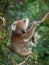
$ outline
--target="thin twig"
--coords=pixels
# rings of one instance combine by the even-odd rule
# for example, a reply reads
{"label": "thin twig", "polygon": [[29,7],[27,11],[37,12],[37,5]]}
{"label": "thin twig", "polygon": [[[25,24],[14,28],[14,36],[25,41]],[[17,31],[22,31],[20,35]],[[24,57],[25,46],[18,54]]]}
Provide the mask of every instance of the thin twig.
{"label": "thin twig", "polygon": [[37,21],[33,21],[32,24],[34,27],[37,26],[37,25],[42,23],[46,21],[46,20],[49,16],[49,13],[48,13],[41,19],[43,20]]}
{"label": "thin twig", "polygon": [[15,65],[23,65],[27,62],[31,55],[28,55],[27,58],[24,59],[24,61],[18,64]]}
{"label": "thin twig", "polygon": [[48,18],[49,14],[48,12],[43,18],[41,21],[38,21],[39,24],[44,22],[45,20],[46,22],[47,16]]}

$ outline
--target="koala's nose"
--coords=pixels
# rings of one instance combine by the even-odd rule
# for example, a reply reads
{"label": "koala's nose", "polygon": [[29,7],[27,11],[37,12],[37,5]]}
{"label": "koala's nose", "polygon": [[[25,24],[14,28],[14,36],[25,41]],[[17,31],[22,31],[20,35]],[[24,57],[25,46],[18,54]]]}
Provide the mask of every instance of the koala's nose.
{"label": "koala's nose", "polygon": [[26,19],[25,18],[24,23],[26,23]]}
{"label": "koala's nose", "polygon": [[22,33],[25,33],[25,30],[22,30]]}

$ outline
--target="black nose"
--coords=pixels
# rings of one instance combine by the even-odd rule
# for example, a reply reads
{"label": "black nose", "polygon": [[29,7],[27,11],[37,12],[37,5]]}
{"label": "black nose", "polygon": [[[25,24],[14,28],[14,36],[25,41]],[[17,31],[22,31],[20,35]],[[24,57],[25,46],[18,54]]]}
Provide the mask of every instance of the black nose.
{"label": "black nose", "polygon": [[22,33],[25,33],[25,30],[22,30]]}
{"label": "black nose", "polygon": [[26,21],[27,20],[24,20],[24,24]]}

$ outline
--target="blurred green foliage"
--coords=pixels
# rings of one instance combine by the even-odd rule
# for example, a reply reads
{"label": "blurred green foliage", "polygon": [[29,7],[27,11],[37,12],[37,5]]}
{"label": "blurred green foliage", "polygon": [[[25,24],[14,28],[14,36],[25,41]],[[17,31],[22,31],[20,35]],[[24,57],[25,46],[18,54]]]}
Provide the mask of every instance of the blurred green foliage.
{"label": "blurred green foliage", "polygon": [[[12,65],[11,61],[8,59],[8,57],[9,55],[14,58],[14,60],[18,63],[22,61],[23,59],[20,57],[19,57],[13,53],[9,53],[4,45],[5,44],[8,46],[10,46],[10,42],[9,38],[11,30],[11,25],[13,22],[13,21],[22,19],[27,17],[28,19],[29,17],[30,22],[34,21],[35,20],[41,20],[48,11],[49,13],[49,0],[0,0],[0,16],[3,16],[3,10],[5,5],[8,4],[8,7],[5,13],[6,13],[6,22],[5,20],[6,24],[6,27],[3,33],[2,32],[1,30],[0,33],[0,65]],[[46,21],[46,22],[42,24],[37,27],[36,31],[38,31],[41,36],[41,38],[37,41],[37,45],[36,48],[33,48],[32,53],[33,51],[32,56],[32,57],[34,60],[30,59],[28,61],[25,65],[49,65],[49,20]],[[35,60],[35,62],[33,61]]]}

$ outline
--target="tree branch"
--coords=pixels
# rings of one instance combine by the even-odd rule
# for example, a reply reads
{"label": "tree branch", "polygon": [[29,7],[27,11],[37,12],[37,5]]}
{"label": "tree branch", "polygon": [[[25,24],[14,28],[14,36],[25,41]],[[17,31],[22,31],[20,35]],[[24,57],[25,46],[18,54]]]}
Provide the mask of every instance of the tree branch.
{"label": "tree branch", "polygon": [[31,25],[36,26],[39,24],[43,23],[45,20],[46,22],[46,20],[49,16],[49,12],[41,19],[43,20],[38,21],[34,21],[31,23],[29,25],[27,30],[31,27],[29,26],[33,26]]}
{"label": "tree branch", "polygon": [[3,8],[3,16],[6,20],[6,15],[9,4],[10,3],[6,3]]}
{"label": "tree branch", "polygon": [[45,20],[46,22],[47,17],[48,19],[49,13],[47,13],[40,22],[39,20],[38,23],[38,24],[43,23]]}
{"label": "tree branch", "polygon": [[49,12],[41,19],[43,20],[31,22],[33,23],[30,25],[37,26],[39,24],[43,23],[45,20],[46,22],[46,20],[49,16]]}

